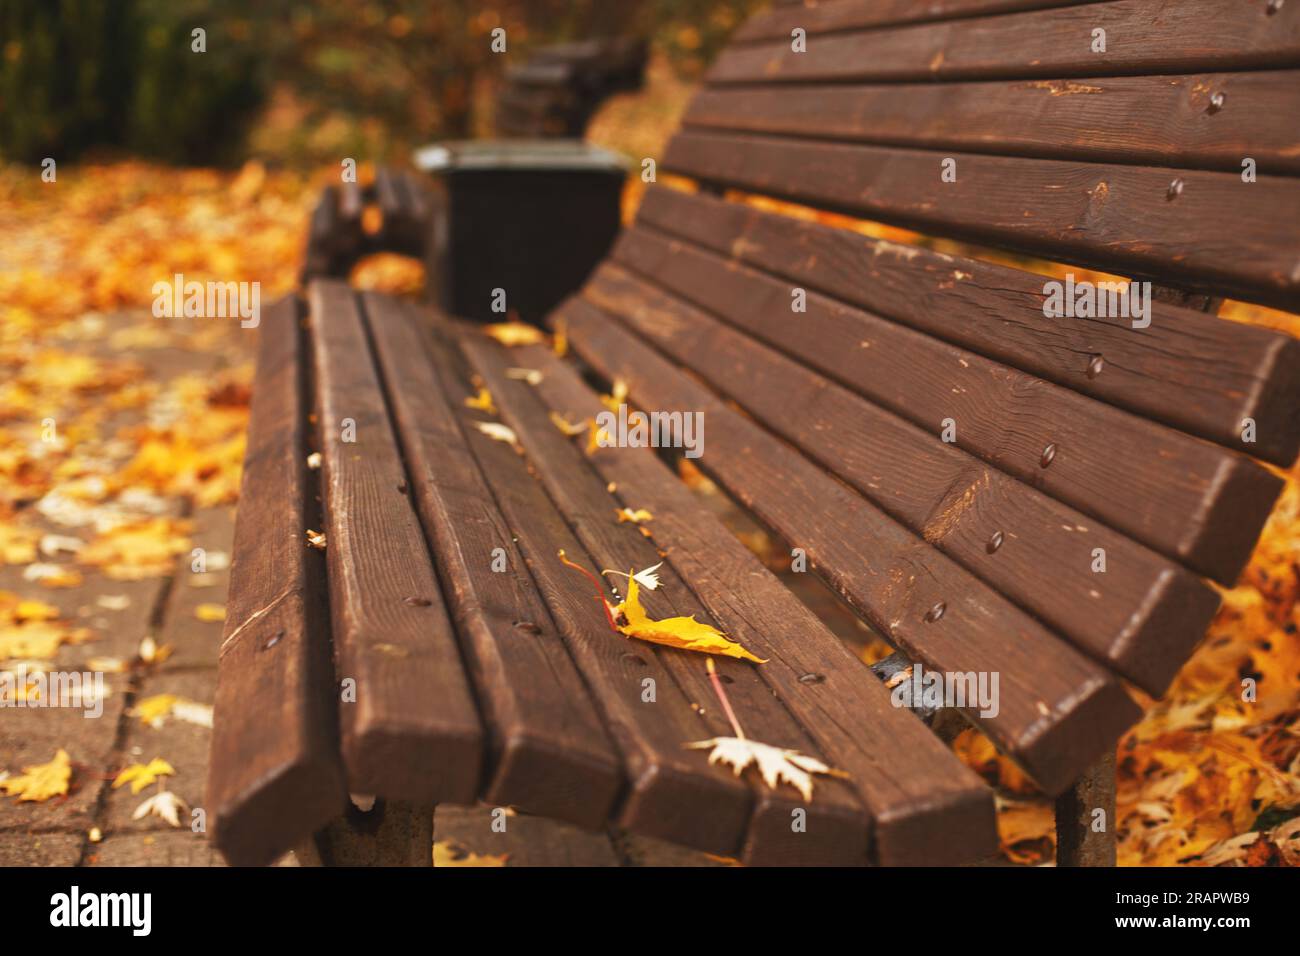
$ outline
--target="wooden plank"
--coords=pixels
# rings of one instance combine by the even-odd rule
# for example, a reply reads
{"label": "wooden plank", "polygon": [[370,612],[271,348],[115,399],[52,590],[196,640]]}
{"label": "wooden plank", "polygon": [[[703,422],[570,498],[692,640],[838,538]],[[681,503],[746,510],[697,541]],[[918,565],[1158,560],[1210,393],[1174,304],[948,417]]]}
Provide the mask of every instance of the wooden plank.
{"label": "wooden plank", "polygon": [[1300,123],[1278,123],[1278,117],[1300,115],[1300,72],[1263,71],[1246,73],[1094,78],[1086,80],[1025,80],[972,83],[746,87],[705,89],[693,99],[682,122],[688,127],[795,136],[935,150],[1220,170],[1241,174],[1243,157],[1252,157],[1264,175],[1300,175]]}
{"label": "wooden plank", "polygon": [[794,28],[803,28],[809,36],[851,30],[955,19],[1062,6],[1094,0],[927,0],[923,4],[912,0],[843,0],[805,5],[798,0],[785,4],[778,4],[772,9],[753,16],[738,28],[732,39],[736,45],[779,39],[788,41]]}
{"label": "wooden plank", "polygon": [[1113,752],[1105,755],[1055,801],[1056,835],[1056,866],[1094,866],[1115,867],[1117,858],[1116,769],[1116,756]]}
{"label": "wooden plank", "polygon": [[504,865],[510,867],[613,867],[619,865],[609,835],[603,831],[595,832],[541,817],[524,814],[510,814],[502,818],[495,807],[479,806],[468,808],[442,806],[434,814],[434,840],[449,850],[454,859],[463,859],[468,853],[504,857]]}
{"label": "wooden plank", "polygon": [[[579,667],[624,760],[628,785],[616,821],[628,829],[713,853],[731,855],[739,851],[752,803],[749,787],[721,767],[709,766],[699,752],[685,750],[681,743],[704,737],[709,731],[662,662],[659,649],[612,640],[604,610],[594,601],[589,582],[557,561],[556,552],[563,549],[572,561],[595,570],[599,569],[521,457],[511,447],[469,427],[465,436],[515,537],[528,568],[542,592],[560,634]],[[440,375],[447,381],[468,384],[449,346],[433,341],[430,351]],[[657,690],[653,703],[643,699],[648,679]]]}
{"label": "wooden plank", "polygon": [[[1300,274],[1293,241],[1294,223],[1300,219],[1300,189],[1292,179],[1264,176],[1249,185],[1233,174],[962,154],[957,160],[956,182],[941,181],[941,154],[924,151],[685,131],[670,142],[663,165],[672,172],[925,231],[1003,247],[1122,274],[1252,300],[1300,312]],[[1196,229],[1208,221],[1216,224],[1215,230]]]}
{"label": "wooden plank", "polygon": [[[650,449],[620,448],[598,450],[590,459],[603,478],[614,483],[619,500],[627,507],[644,507],[655,515],[646,527],[700,600],[732,637],[770,661],[757,671],[838,769],[845,770],[872,817],[874,853],[881,865],[936,865],[970,862],[993,852],[995,843],[989,790],[908,710],[894,706],[884,685],[870,677],[870,669],[740,542]],[[543,373],[537,390],[552,410],[574,421],[586,420],[603,410],[598,398],[573,367],[541,346],[519,349],[516,360]]]}
{"label": "wooden plank", "polygon": [[[557,428],[528,385],[505,377],[506,359],[500,346],[478,333],[462,339],[462,349],[490,387],[505,420],[527,450],[530,465],[599,568],[647,568],[662,562],[659,590],[642,592],[642,602],[652,619],[688,614],[716,626],[717,622],[651,542],[633,524],[618,521],[619,501],[608,492],[607,483],[591,468],[580,448]],[[819,781],[817,799],[806,805],[801,796],[787,786],[774,791],[756,783],[752,815],[741,852],[745,860],[758,864],[813,858],[826,862],[867,862],[868,820],[858,798],[842,780]],[[754,663],[719,657],[715,662],[732,704],[749,736],[775,746],[794,749],[824,760],[823,754],[768,688]],[[669,649],[658,652],[661,662],[692,703],[696,703],[708,737],[735,736],[709,682],[703,655]],[[792,830],[792,815],[801,808],[807,815],[807,833]],[[631,652],[642,656],[643,641],[630,644]]]}
{"label": "wooden plank", "polygon": [[[309,287],[309,318],[316,369],[318,442],[321,452],[330,597],[338,678],[355,681],[355,702],[340,704],[342,747],[351,791],[417,803],[469,803],[477,794],[483,755],[484,736],[451,623],[409,495],[409,479],[400,456],[353,294],[341,281],[317,281]],[[344,434],[350,421],[356,434]]]}
{"label": "wooden plank", "polygon": [[698,460],[707,472],[787,541],[805,550],[809,564],[870,623],[911,657],[937,672],[999,674],[1000,708],[996,715],[968,714],[1049,793],[1062,792],[1140,713],[1115,679],[991,589],[816,466],[737,413],[629,333],[616,318],[579,299],[571,299],[556,315],[566,320],[571,346],[602,375],[626,381],[632,398],[644,409],[694,409],[706,415],[709,452]]}
{"label": "wooden plank", "polygon": [[[614,258],[688,301],[807,364],[917,426],[925,433],[914,441],[937,439],[947,421],[955,426],[954,444],[1031,486],[1230,586],[1248,559],[1260,528],[1281,489],[1281,480],[1240,453],[1228,451],[814,293],[805,295],[806,313],[792,313],[790,285],[681,242],[635,232],[623,235]],[[588,288],[589,297],[612,285],[614,297],[630,293],[628,279],[605,264]],[[677,329],[663,324],[653,330],[665,335]],[[975,463],[956,457],[963,472]],[[810,395],[818,393],[822,383],[815,378]],[[744,344],[744,336],[732,335],[731,341]],[[758,400],[778,398],[770,392]]]}
{"label": "wooden plank", "polygon": [[[1158,697],[1204,632],[1218,606],[1218,594],[1186,570],[939,439],[937,432],[911,425],[698,310],[605,265],[588,286],[585,295],[603,309],[623,315],[634,331],[739,403],[747,413],[849,483],[874,504],[1074,642],[1080,648]],[[1094,571],[1098,547],[1105,553],[1105,573]],[[970,417],[956,412],[957,430],[969,429]],[[802,332],[809,341],[822,339],[820,328]],[[923,367],[904,362],[911,375],[925,375]],[[1021,415],[998,416],[996,420],[1019,422]],[[1106,456],[1115,456],[1115,444],[1107,444]]]}
{"label": "wooden plank", "polygon": [[213,840],[228,860],[239,865],[267,864],[337,815],[346,798],[338,747],[328,624],[324,615],[324,562],[303,543],[312,491],[306,468],[306,405],[303,379],[305,360],[299,330],[300,301],[291,295],[272,306],[261,325],[257,368],[233,550],[233,565],[216,691],[206,804],[210,814]]}
{"label": "wooden plank", "polygon": [[[409,304],[386,296],[365,293],[361,299],[406,462],[413,477],[412,490],[471,669],[486,720],[492,766],[482,799],[591,827],[604,826],[623,783],[622,768],[579,675],[561,641],[466,441],[450,404],[468,394],[440,379],[426,354],[423,326],[430,318]],[[510,571],[494,572],[497,550]]]}
{"label": "wooden plank", "polygon": [[[1281,68],[1300,66],[1300,10],[1293,4],[1274,5],[1268,0],[1251,0],[1225,5],[1219,0],[1181,0],[1173,4],[1154,4],[1147,0],[1118,0],[1041,10],[811,37],[805,53],[794,53],[788,33],[777,42],[731,47],[722,52],[707,75],[710,84],[767,82],[888,81],[1136,75]],[[1093,52],[1094,30],[1105,30],[1106,52]]]}
{"label": "wooden plank", "polygon": [[1150,326],[1136,333],[1125,320],[1043,316],[1044,278],[1034,273],[870,238],[854,232],[765,212],[751,206],[654,187],[641,204],[638,222],[691,241],[805,288],[815,289],[872,312],[1134,412],[1233,448],[1241,448],[1241,422],[1248,417],[1258,423],[1258,442],[1248,448],[1253,455],[1289,467],[1300,450],[1300,422],[1293,413],[1300,404],[1300,340],[1274,330],[1232,322],[1160,303],[1154,288]]}

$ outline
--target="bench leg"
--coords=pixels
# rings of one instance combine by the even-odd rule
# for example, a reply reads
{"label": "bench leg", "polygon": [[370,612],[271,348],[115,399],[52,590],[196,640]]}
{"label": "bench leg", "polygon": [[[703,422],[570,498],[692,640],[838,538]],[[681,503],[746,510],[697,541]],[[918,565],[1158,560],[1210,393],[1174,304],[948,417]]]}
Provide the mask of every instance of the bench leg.
{"label": "bench leg", "polygon": [[1057,866],[1115,866],[1117,857],[1115,832],[1116,798],[1115,755],[1112,751],[1087,770],[1055,803],[1056,857]]}
{"label": "bench leg", "polygon": [[432,867],[432,854],[434,806],[378,801],[371,811],[363,813],[350,804],[346,813],[294,852],[303,866],[403,867]]}

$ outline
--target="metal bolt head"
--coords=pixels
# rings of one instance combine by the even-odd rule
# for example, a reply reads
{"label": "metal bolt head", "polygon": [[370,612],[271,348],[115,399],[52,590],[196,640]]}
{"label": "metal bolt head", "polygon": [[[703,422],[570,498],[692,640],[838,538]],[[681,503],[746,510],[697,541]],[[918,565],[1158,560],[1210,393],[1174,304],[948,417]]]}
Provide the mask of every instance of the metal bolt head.
{"label": "metal bolt head", "polygon": [[1049,443],[1043,450],[1040,459],[1040,467],[1045,469],[1053,462],[1057,449],[1056,443]]}
{"label": "metal bolt head", "polygon": [[946,611],[946,603],[941,601],[933,605],[925,614],[924,619],[927,623],[932,623],[936,622],[942,618]]}
{"label": "metal bolt head", "polygon": [[1225,94],[1221,92],[1215,92],[1210,98],[1209,103],[1208,112],[1212,114],[1216,113],[1222,110],[1226,99]]}
{"label": "metal bolt head", "polygon": [[1104,357],[1100,354],[1095,354],[1090,358],[1086,372],[1088,378],[1093,379],[1100,375],[1104,367]]}
{"label": "metal bolt head", "polygon": [[996,553],[1000,548],[1004,541],[1004,535],[1002,531],[998,530],[992,534],[986,544],[986,550],[989,555]]}
{"label": "metal bolt head", "polygon": [[1182,194],[1184,187],[1184,180],[1180,177],[1173,180],[1170,184],[1167,191],[1167,200],[1172,201]]}
{"label": "metal bolt head", "polygon": [[1277,14],[1283,6],[1285,0],[1268,0],[1266,7],[1266,11],[1268,15]]}

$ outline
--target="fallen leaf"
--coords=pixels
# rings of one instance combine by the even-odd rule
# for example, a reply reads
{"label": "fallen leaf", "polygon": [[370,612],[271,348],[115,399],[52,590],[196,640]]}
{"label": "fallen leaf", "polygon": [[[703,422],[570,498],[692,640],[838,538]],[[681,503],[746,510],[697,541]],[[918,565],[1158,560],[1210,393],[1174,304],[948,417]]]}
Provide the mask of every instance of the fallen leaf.
{"label": "fallen leaf", "polygon": [[25,581],[37,583],[49,588],[72,588],[80,586],[84,580],[82,574],[74,568],[54,563],[33,563],[24,568],[23,577]]}
{"label": "fallen leaf", "polygon": [[735,775],[739,776],[751,763],[756,765],[765,784],[774,791],[782,780],[787,782],[800,792],[805,801],[811,801],[813,789],[812,774],[818,774],[844,777],[842,772],[834,770],[817,759],[789,750],[738,737],[721,737],[685,744],[688,749],[710,749],[709,764],[721,763],[732,767]]}
{"label": "fallen leaf", "polygon": [[162,726],[166,717],[171,711],[173,706],[180,698],[175,694],[160,694],[151,696],[140,701],[134,708],[135,715],[144,723],[156,729]]}
{"label": "fallen leaf", "polygon": [[46,534],[41,537],[39,547],[41,554],[47,557],[54,557],[61,553],[77,554],[84,546],[84,542],[79,538],[71,536],[52,534]]}
{"label": "fallen leaf", "polygon": [[326,533],[308,529],[305,533],[306,540],[309,546],[318,550],[325,550],[327,545]]}
{"label": "fallen leaf", "polygon": [[482,855],[474,853],[459,844],[449,840],[438,840],[433,844],[433,867],[504,867],[509,855]]}
{"label": "fallen leaf", "polygon": [[151,635],[146,635],[141,641],[137,652],[138,658],[144,663],[149,664],[164,663],[171,655],[174,648],[170,645],[163,645],[159,646]]}
{"label": "fallen leaf", "polygon": [[585,452],[589,456],[602,447],[610,447],[611,437],[609,431],[603,427],[598,426],[594,418],[590,418],[585,421],[589,434]]}
{"label": "fallen leaf", "polygon": [[161,758],[155,757],[148,765],[133,764],[121,771],[113,781],[112,788],[116,789],[130,782],[132,794],[137,794],[146,787],[154,782],[161,776],[175,775],[176,771],[169,763]]}
{"label": "fallen leaf", "polygon": [[123,610],[130,606],[131,600],[128,595],[123,594],[121,595],[100,595],[96,601],[96,605],[107,610],[118,611]]}
{"label": "fallen leaf", "polygon": [[480,387],[476,395],[464,398],[464,403],[466,407],[482,411],[490,415],[497,415],[497,410],[492,398],[490,391],[484,387]]}
{"label": "fallen leaf", "polygon": [[25,658],[51,660],[57,656],[59,647],[65,644],[79,644],[93,640],[92,631],[84,628],[71,628],[64,624],[45,621],[37,621],[18,626],[0,625],[0,660]]}
{"label": "fallen leaf", "polygon": [[531,345],[540,343],[544,341],[544,334],[539,328],[517,321],[490,324],[483,327],[484,333],[501,344],[508,347]]}
{"label": "fallen leaf", "polygon": [[651,642],[681,649],[732,657],[762,663],[767,662],[755,656],[741,645],[728,639],[713,627],[695,620],[694,616],[679,616],[657,621],[650,618],[639,601],[639,582],[630,570],[627,599],[613,608],[617,630],[628,636]]}
{"label": "fallen leaf", "polygon": [[660,579],[656,571],[663,565],[662,561],[655,565],[630,575],[616,570],[603,570],[601,574],[612,574],[622,576],[636,581],[648,590],[655,591],[660,585]]}
{"label": "fallen leaf", "polygon": [[475,422],[477,429],[492,439],[510,444],[517,444],[517,437],[514,431],[505,425],[494,422]]}
{"label": "fallen leaf", "polygon": [[100,534],[79,552],[78,561],[83,564],[100,567],[108,577],[118,580],[133,580],[170,574],[174,569],[176,557],[189,551],[188,523],[164,517],[151,519],[119,525]]}
{"label": "fallen leaf", "polygon": [[567,322],[562,318],[556,321],[554,329],[552,348],[555,355],[562,358],[568,353]]}
{"label": "fallen leaf", "polygon": [[7,523],[0,525],[0,564],[28,564],[37,558],[37,546],[40,536],[37,532],[25,529]]}
{"label": "fallen leaf", "polygon": [[573,437],[586,431],[588,427],[586,423],[578,424],[571,423],[564,415],[552,410],[549,415],[551,422],[567,437]]}
{"label": "fallen leaf", "polygon": [[306,461],[307,467],[311,470],[320,470],[322,463],[322,456],[320,452],[312,452],[307,457]]}
{"label": "fallen leaf", "polygon": [[59,749],[50,763],[24,767],[21,775],[0,780],[0,791],[10,796],[17,796],[19,802],[41,802],[56,796],[67,795],[71,777],[71,764],[69,756],[65,750]]}
{"label": "fallen leaf", "polygon": [[633,510],[626,507],[619,509],[615,509],[620,523],[630,522],[635,524],[639,524],[653,519],[653,515],[647,509],[639,509]]}
{"label": "fallen leaf", "polygon": [[178,829],[181,825],[179,817],[181,811],[188,810],[188,805],[173,792],[164,790],[149,797],[137,807],[132,816],[132,820],[139,820],[146,816],[151,815],[159,817]]}
{"label": "fallen leaf", "polygon": [[612,385],[611,394],[600,396],[601,403],[614,414],[618,414],[620,407],[625,404],[628,393],[628,385],[621,379],[615,379]]}
{"label": "fallen leaf", "polygon": [[543,376],[539,370],[526,368],[513,367],[507,368],[505,373],[507,377],[513,380],[521,380],[532,386],[536,386],[542,382]]}
{"label": "fallen leaf", "polygon": [[208,622],[224,622],[226,615],[226,608],[224,605],[212,603],[201,603],[195,607],[195,616],[199,621]]}

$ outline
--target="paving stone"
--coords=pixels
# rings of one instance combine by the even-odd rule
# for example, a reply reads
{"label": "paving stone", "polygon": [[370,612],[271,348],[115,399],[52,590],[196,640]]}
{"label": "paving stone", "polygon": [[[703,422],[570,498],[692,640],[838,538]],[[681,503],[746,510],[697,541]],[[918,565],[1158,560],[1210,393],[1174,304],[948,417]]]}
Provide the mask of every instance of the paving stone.
{"label": "paving stone", "polygon": [[[162,666],[163,671],[195,667],[216,667],[223,628],[222,621],[201,620],[196,613],[202,605],[225,605],[229,584],[229,562],[233,540],[234,518],[232,508],[204,509],[192,515],[192,547],[205,549],[209,570],[195,573],[191,556],[187,555],[179,562],[158,639],[160,643],[171,647],[171,654]],[[222,558],[227,562],[227,567],[219,568]]]}
{"label": "paving stone", "polygon": [[449,840],[469,851],[479,854],[508,855],[507,866],[618,866],[618,861],[606,833],[586,830],[542,817],[517,814],[505,817],[505,833],[492,830],[494,808],[486,806],[466,807],[439,806],[434,813],[434,841]]}
{"label": "paving stone", "polygon": [[0,867],[69,867],[77,865],[87,835],[74,833],[42,833],[6,832],[0,834]]}

